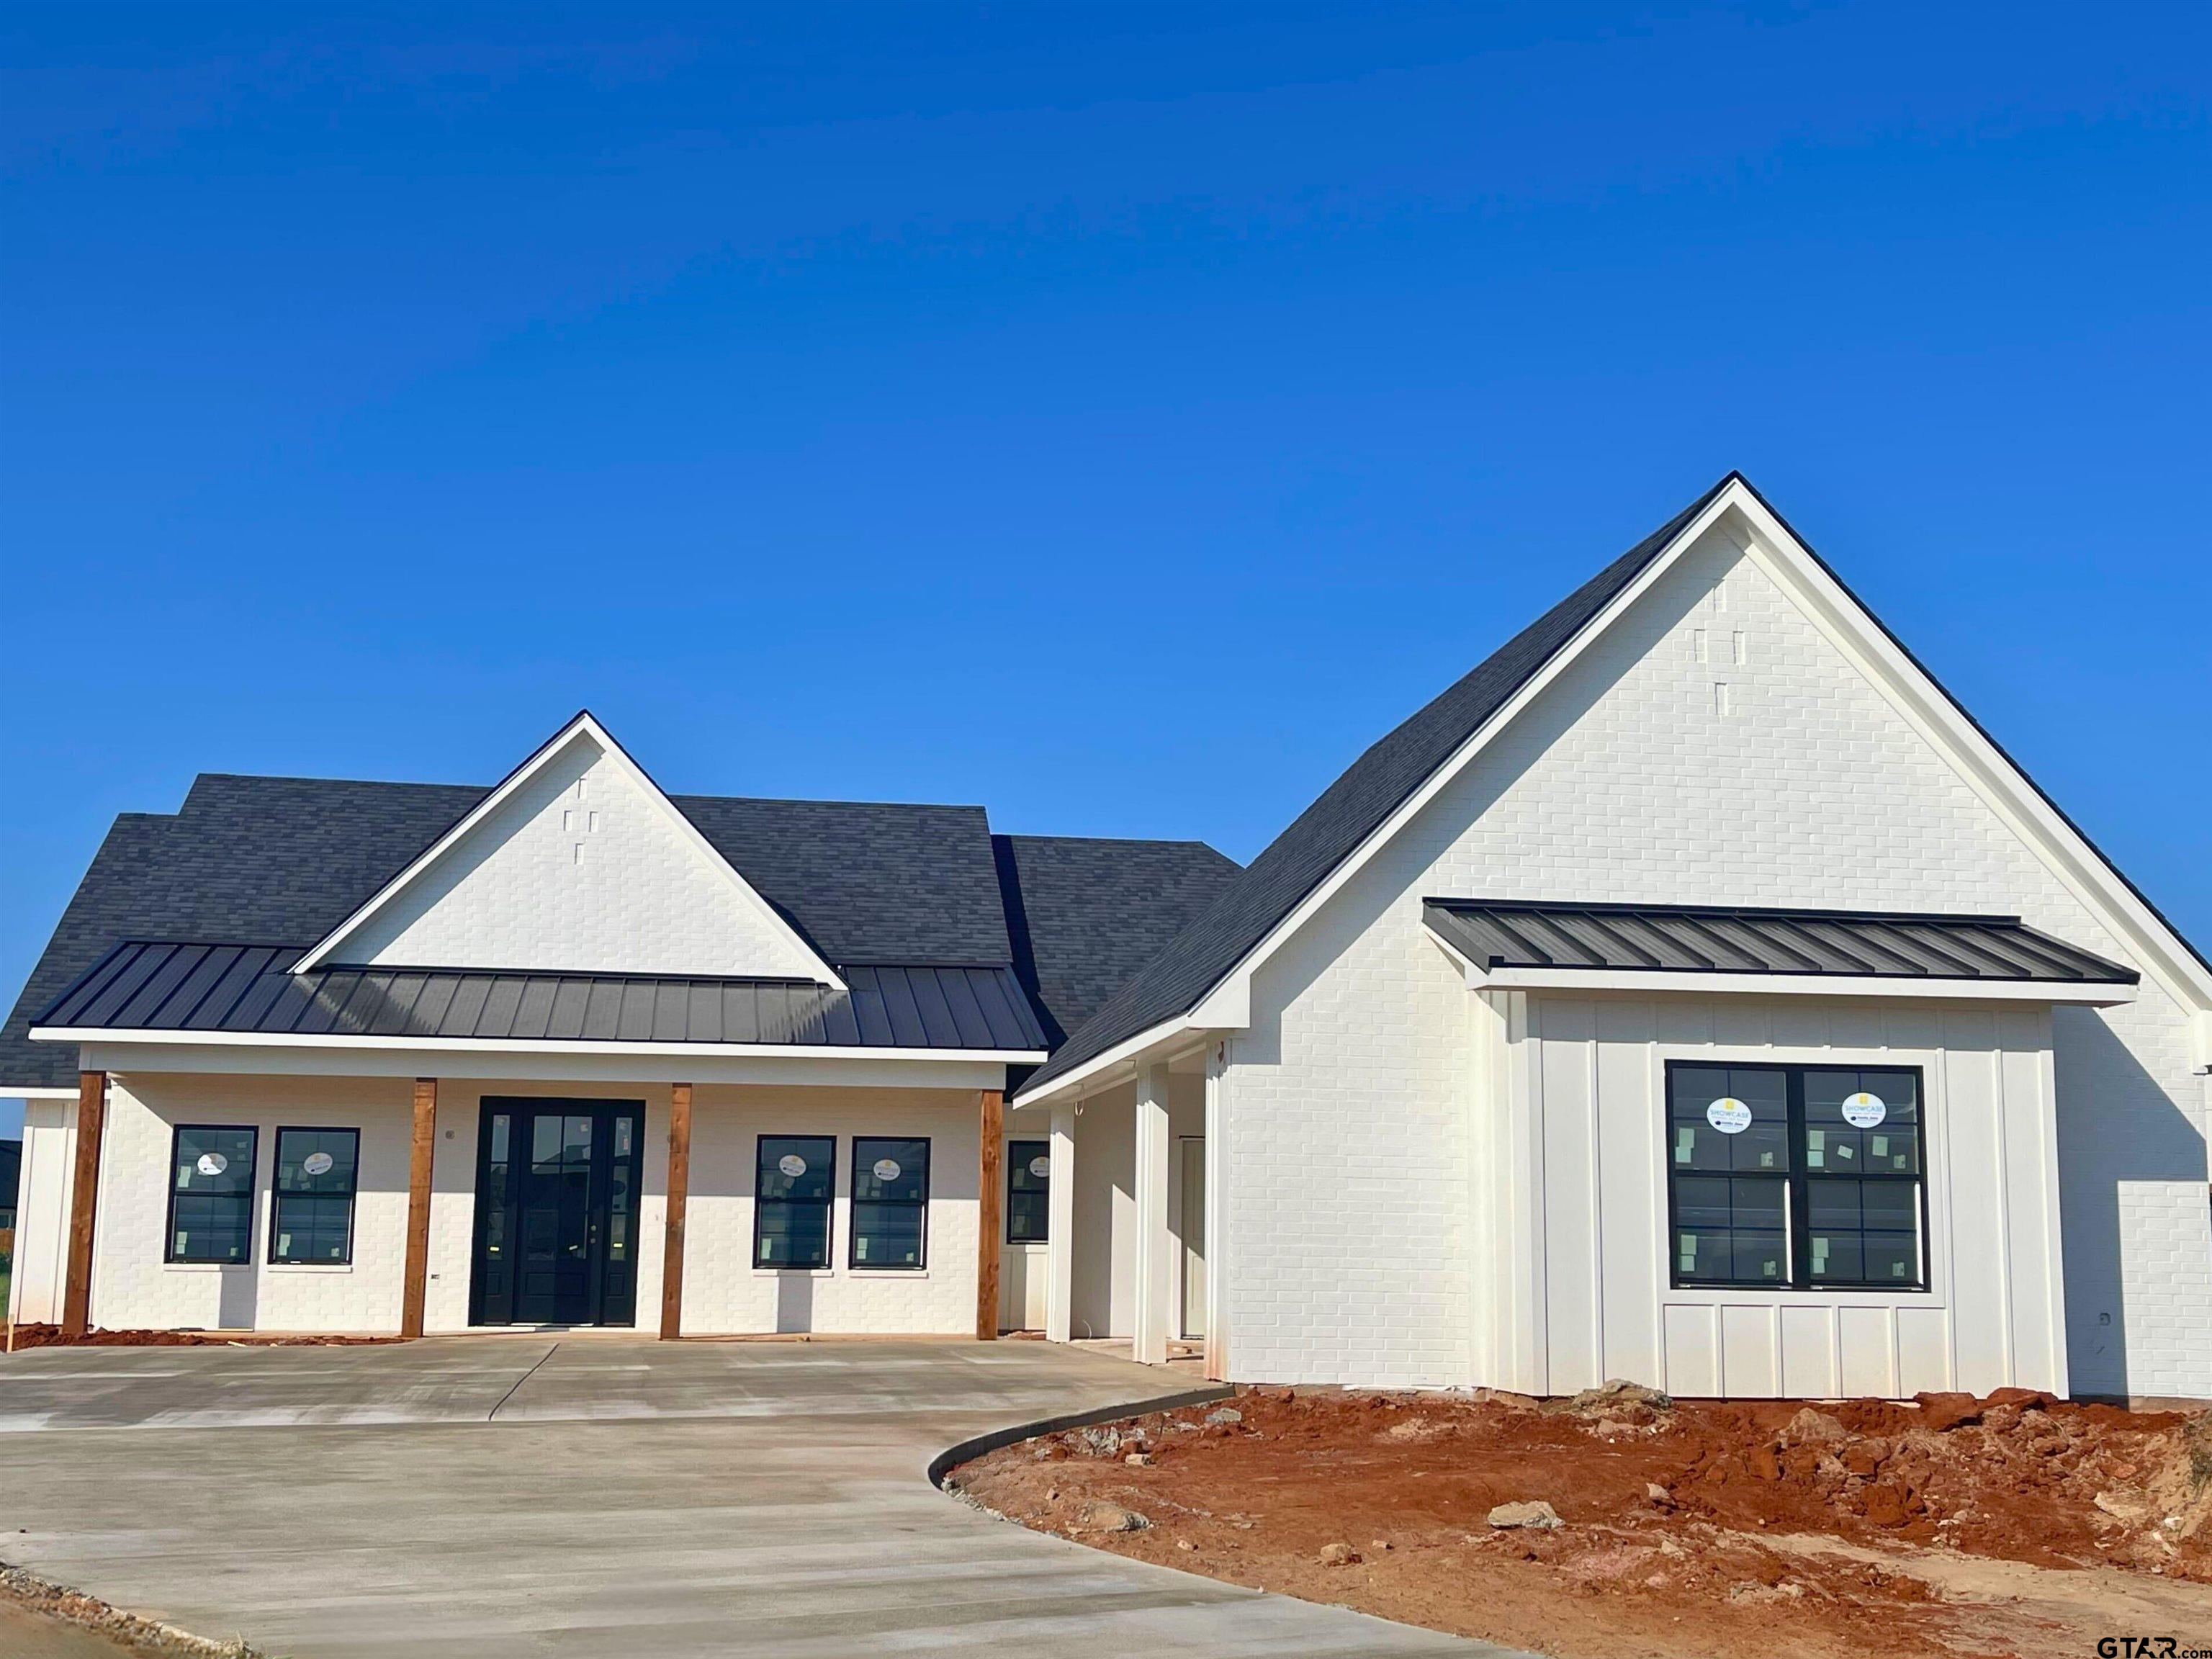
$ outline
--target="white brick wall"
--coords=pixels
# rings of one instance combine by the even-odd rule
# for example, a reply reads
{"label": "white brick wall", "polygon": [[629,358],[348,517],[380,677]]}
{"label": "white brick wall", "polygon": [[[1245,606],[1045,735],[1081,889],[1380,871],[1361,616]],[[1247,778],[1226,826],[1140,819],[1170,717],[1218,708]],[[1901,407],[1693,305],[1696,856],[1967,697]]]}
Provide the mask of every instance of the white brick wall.
{"label": "white brick wall", "polygon": [[717,871],[623,769],[587,738],[579,737],[345,944],[339,958],[384,964],[801,977],[817,975],[809,957]]}
{"label": "white brick wall", "polygon": [[[412,1116],[410,1080],[120,1073],[112,1080],[97,1231],[91,1319],[103,1328],[215,1328],[389,1333],[399,1326]],[[695,1090],[692,1182],[687,1237],[685,1331],[695,1334],[812,1331],[907,1334],[973,1332],[975,1309],[979,1115],[975,1093],[964,1090],[701,1087]],[[472,1264],[477,1131],[486,1096],[640,1100],[645,1103],[636,1305],[640,1328],[657,1328],[665,1224],[669,1086],[446,1080],[440,1085],[424,1324],[432,1334],[466,1329]],[[240,1268],[163,1263],[172,1133],[179,1122],[258,1129],[253,1262]],[[350,1266],[272,1266],[266,1261],[276,1127],[321,1125],[359,1128],[362,1161]],[[839,1142],[832,1269],[824,1274],[758,1273],[750,1267],[753,1138],[760,1133],[834,1134]],[[854,1272],[847,1257],[853,1135],[928,1136],[933,1145],[927,1265],[922,1273]],[[64,1199],[42,1202],[36,1236],[58,1244],[65,1234]],[[54,1102],[54,1141],[66,1141],[58,1120],[74,1107]],[[58,1305],[58,1261],[45,1275]]]}
{"label": "white brick wall", "polygon": [[[110,1329],[184,1328],[358,1332],[397,1331],[399,1321],[410,1133],[410,1084],[400,1080],[120,1074],[111,1079],[96,1225],[91,1321]],[[256,1183],[252,1264],[241,1267],[164,1263],[173,1131],[179,1123],[256,1128]],[[276,1131],[279,1127],[353,1127],[362,1131],[354,1258],[350,1266],[272,1265],[266,1261]]]}
{"label": "white brick wall", "polygon": [[[1226,1208],[1237,1218],[1225,1305],[1239,1377],[1382,1382],[1456,1382],[1468,1376],[1470,1284],[1469,1017],[1462,979],[1419,930],[1424,895],[2013,912],[2073,943],[2124,960],[2127,952],[1759,570],[1717,536],[1692,551],[1255,976],[1253,1030],[1232,1045],[1224,1094]],[[2078,1391],[2212,1395],[2212,1239],[2198,1086],[2189,1073],[2185,1016],[2148,978],[2136,1004],[2107,1012],[2060,1010],[2056,1040],[2071,1383]]]}
{"label": "white brick wall", "polygon": [[[696,1094],[684,1277],[684,1327],[692,1334],[783,1331],[973,1334],[976,1313],[980,1116],[974,1091],[702,1087]],[[757,1138],[764,1133],[833,1135],[837,1143],[830,1268],[814,1272],[760,1270],[753,1267],[753,1205]],[[850,1195],[855,1136],[927,1137],[931,1164],[925,1267],[921,1271],[857,1268],[850,1260]]]}

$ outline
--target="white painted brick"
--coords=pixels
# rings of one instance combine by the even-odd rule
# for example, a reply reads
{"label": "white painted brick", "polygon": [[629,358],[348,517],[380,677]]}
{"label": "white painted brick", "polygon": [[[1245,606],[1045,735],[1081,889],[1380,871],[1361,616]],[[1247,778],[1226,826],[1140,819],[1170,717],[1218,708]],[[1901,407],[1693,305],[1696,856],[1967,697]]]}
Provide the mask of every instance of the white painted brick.
{"label": "white painted brick", "polygon": [[[2002,912],[2122,961],[2127,951],[1760,570],[1714,537],[1686,559],[1310,922],[1255,981],[1252,1030],[1232,1044],[1224,1093],[1224,1213],[1235,1218],[1224,1298],[1232,1367],[1240,1378],[1390,1383],[1459,1382],[1468,1375],[1472,1280],[1467,1084],[1472,1042],[1463,982],[1419,928],[1424,896]],[[2107,1011],[2059,1010],[2056,1037],[2069,1364],[2076,1391],[2212,1395],[2212,1250],[2202,1094],[2189,1069],[2185,1014],[2148,976],[2136,1004]],[[1734,712],[1717,714],[1712,684],[1730,683]],[[1703,627],[1711,659],[1699,663],[1692,631]]]}
{"label": "white painted brick", "polygon": [[730,883],[615,760],[580,737],[356,932],[339,954],[343,960],[398,966],[446,966],[815,978],[811,958]]}

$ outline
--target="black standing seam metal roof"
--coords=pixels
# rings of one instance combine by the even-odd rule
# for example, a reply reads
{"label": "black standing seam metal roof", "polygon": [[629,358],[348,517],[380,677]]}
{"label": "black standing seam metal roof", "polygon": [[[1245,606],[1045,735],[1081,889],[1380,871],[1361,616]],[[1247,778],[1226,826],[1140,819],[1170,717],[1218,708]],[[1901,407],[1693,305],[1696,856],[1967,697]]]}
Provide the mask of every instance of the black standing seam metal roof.
{"label": "black standing seam metal roof", "polygon": [[1730,471],[1675,516],[1571,593],[1363,754],[1248,867],[1244,874],[1158,958],[1130,980],[1021,1087],[1025,1095],[1163,1023],[1189,1012],[1521,688],[1650,566],[1684,528],[1731,483],[1742,483],[1886,637],[2198,963],[2212,972],[2212,962],[2179,932],[1739,471]]}
{"label": "black standing seam metal roof", "polygon": [[848,969],[848,992],[794,980],[429,969],[325,967],[299,975],[289,970],[305,946],[131,941],[117,946],[33,1022],[35,1026],[195,1034],[318,1035],[512,1041],[619,1042],[1042,1052],[1046,1036],[1012,969],[1005,967],[862,965]]}
{"label": "black standing seam metal roof", "polygon": [[1555,903],[1431,898],[1424,901],[1424,922],[1478,967],[1992,981],[2057,983],[2137,983],[2138,973],[2026,926],[2018,916],[1867,912],[1776,908]]}

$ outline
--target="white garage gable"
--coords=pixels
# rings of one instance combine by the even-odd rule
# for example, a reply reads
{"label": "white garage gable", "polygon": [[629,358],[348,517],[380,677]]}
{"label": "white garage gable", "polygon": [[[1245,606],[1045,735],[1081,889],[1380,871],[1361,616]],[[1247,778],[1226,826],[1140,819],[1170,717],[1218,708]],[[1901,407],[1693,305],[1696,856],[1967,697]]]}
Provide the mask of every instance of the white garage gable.
{"label": "white garage gable", "polygon": [[301,970],[325,963],[785,978],[839,985],[838,976],[799,934],[701,834],[589,714],[581,714],[538,750],[475,809],[300,962]]}
{"label": "white garage gable", "polygon": [[[1749,1385],[1684,1359],[1740,1345],[1794,1358],[1788,1337],[1822,1300],[1809,1294],[1676,1294],[1668,1289],[1664,1165],[1647,1135],[1662,1063],[1703,1050],[1795,1062],[1902,1063],[1896,1015],[1863,997],[1743,996],[1700,1007],[1702,1037],[1680,993],[1608,987],[1604,1006],[1559,989],[1521,991],[1527,1018],[1510,1035],[1518,1069],[1485,1057],[1465,976],[1422,927],[1425,899],[1814,907],[2003,915],[2142,970],[2142,994],[2124,1007],[2058,1007],[2019,1042],[1942,1024],[1908,1045],[1948,1091],[1936,1127],[1935,1219],[1959,1268],[1914,1297],[1843,1297],[1860,1310],[1822,1328],[1821,1387],[1907,1391],[1947,1376],[1984,1384],[1997,1368],[2112,1395],[2201,1392],[2212,1304],[2203,1100],[2191,1036],[2208,1005],[2205,969],[1753,496],[1733,491],[1692,532],[1249,957],[1188,1024],[1229,1030],[1218,1105],[1231,1261],[1224,1294],[1236,1375],[1298,1381],[1474,1382],[1566,1389],[1614,1375],[1672,1382],[1686,1392],[1778,1392],[1778,1373]],[[1982,1085],[2045,1065],[2035,1132],[2054,1135],[2056,1208],[2064,1212],[2063,1292],[1987,1216],[2016,1225],[2044,1166],[2027,1163],[2002,1202],[1965,1178],[1990,1168],[2001,1113],[2026,1109]],[[1853,1320],[1921,1357],[1878,1383],[1860,1380]],[[1976,1334],[1972,1320],[2007,1299],[2018,1305],[2001,1342]],[[1966,1268],[1993,1263],[2011,1289],[1971,1281]],[[2045,1356],[2057,1321],[2070,1365]]]}

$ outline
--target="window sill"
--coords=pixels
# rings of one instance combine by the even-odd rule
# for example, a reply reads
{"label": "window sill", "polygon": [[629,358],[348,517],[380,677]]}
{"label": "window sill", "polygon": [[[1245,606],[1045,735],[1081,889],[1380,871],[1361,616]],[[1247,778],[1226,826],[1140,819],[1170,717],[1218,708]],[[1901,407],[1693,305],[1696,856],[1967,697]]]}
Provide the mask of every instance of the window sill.
{"label": "window sill", "polygon": [[854,1267],[848,1268],[846,1276],[856,1279],[926,1279],[930,1276],[927,1267]]}
{"label": "window sill", "polygon": [[266,1263],[265,1271],[276,1273],[344,1274],[354,1272],[354,1264],[330,1262],[272,1262]]}
{"label": "window sill", "polygon": [[795,1277],[824,1279],[836,1277],[836,1270],[829,1267],[785,1267],[757,1266],[750,1270],[756,1278],[781,1278]]}
{"label": "window sill", "polygon": [[256,1264],[251,1261],[239,1262],[165,1261],[162,1265],[164,1272],[191,1273],[210,1273],[247,1272],[254,1270]]}

